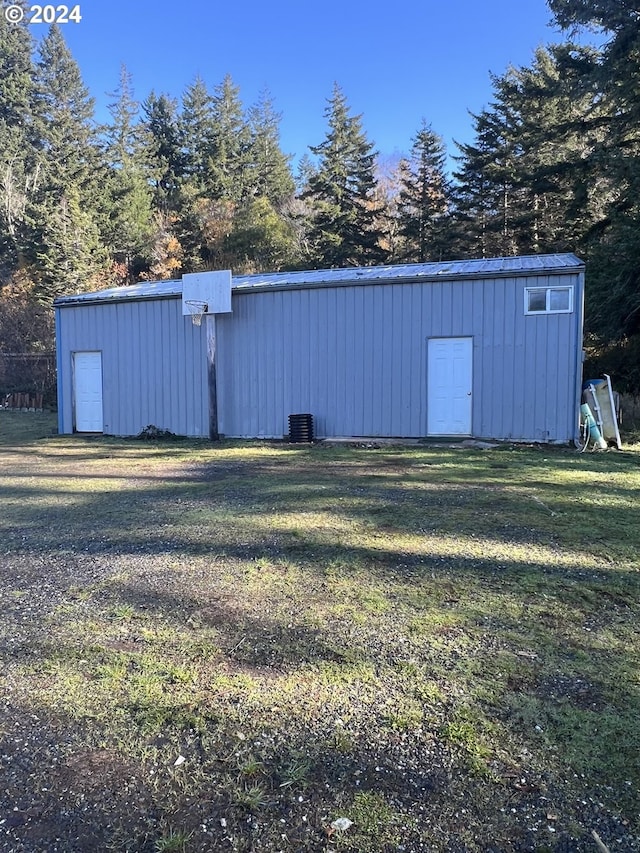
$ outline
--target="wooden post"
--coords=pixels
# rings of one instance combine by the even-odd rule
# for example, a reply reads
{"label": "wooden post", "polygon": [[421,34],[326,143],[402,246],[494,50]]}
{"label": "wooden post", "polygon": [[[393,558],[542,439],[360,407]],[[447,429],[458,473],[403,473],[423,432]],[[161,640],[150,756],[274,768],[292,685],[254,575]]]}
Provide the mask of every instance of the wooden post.
{"label": "wooden post", "polygon": [[211,440],[219,440],[218,425],[217,394],[216,355],[216,331],[215,314],[205,314],[207,341],[207,362],[208,382],[209,404],[209,436]]}

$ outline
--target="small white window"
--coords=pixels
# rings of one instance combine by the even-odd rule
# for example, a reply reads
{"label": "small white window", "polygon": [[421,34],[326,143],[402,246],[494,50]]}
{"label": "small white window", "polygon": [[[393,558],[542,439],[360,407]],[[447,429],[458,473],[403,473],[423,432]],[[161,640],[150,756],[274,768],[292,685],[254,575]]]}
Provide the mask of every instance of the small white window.
{"label": "small white window", "polygon": [[525,314],[554,313],[571,313],[573,309],[573,287],[525,288]]}

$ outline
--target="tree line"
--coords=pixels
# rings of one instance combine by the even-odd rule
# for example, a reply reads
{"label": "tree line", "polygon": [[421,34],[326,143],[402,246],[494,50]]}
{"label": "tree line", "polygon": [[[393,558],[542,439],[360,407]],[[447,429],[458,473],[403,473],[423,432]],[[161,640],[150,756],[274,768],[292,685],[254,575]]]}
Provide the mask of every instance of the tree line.
{"label": "tree line", "polygon": [[0,17],[0,352],[35,352],[52,348],[51,305],[55,296],[225,267],[239,273],[573,251],[587,261],[587,341],[593,369],[612,372],[621,390],[640,392],[640,18],[627,0],[549,0],[549,7],[565,34],[586,26],[603,33],[602,48],[584,47],[570,41],[537,49],[531,64],[492,77],[492,101],[473,118],[473,142],[456,146],[453,174],[448,173],[444,141],[426,120],[419,125],[404,157],[384,164],[341,88],[336,84],[325,106],[326,135],[294,169],[279,140],[280,116],[268,91],[247,109],[229,75],[211,90],[197,77],[178,100],[154,91],[137,103],[130,74],[123,67],[111,98],[108,123],[101,127],[94,121],[94,103],[59,28],[52,26],[35,51],[27,25],[9,25]]}

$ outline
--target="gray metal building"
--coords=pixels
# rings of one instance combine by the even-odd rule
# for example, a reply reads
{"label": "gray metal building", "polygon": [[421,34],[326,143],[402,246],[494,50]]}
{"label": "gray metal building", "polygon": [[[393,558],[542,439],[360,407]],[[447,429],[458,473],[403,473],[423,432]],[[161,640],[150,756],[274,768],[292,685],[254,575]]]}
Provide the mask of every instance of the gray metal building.
{"label": "gray metal building", "polygon": [[199,326],[185,312],[184,280],[147,283],[61,298],[55,301],[57,335],[59,431],[135,435],[149,424],[183,435],[281,438],[287,434],[289,413],[312,413],[317,436],[386,436],[395,437],[466,436],[522,441],[567,442],[577,437],[581,385],[584,266],[574,254],[560,254],[409,265],[284,273],[232,277],[229,313],[205,314]]}

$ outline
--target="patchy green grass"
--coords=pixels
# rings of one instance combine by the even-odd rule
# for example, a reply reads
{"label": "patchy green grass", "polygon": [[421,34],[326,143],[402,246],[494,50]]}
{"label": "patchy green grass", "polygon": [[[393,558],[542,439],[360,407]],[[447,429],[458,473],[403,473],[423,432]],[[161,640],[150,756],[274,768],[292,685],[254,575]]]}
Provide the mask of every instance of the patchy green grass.
{"label": "patchy green grass", "polygon": [[57,432],[57,415],[49,412],[40,412],[24,413],[11,410],[0,409],[0,447],[12,445],[22,447],[31,442],[40,439],[50,437]]}
{"label": "patchy green grass", "polygon": [[[292,446],[257,442],[167,443],[47,436],[49,428],[21,429],[0,412],[2,576],[0,750],[8,772],[0,796],[0,841],[16,852],[36,850],[55,832],[65,850],[296,851],[586,851],[594,849],[592,829],[617,853],[640,850],[640,653],[639,453],[582,454],[555,448],[504,447],[493,451],[442,447],[337,448]],[[353,822],[345,831],[331,828],[340,816]]]}

